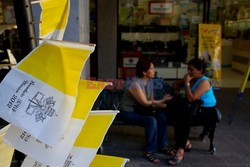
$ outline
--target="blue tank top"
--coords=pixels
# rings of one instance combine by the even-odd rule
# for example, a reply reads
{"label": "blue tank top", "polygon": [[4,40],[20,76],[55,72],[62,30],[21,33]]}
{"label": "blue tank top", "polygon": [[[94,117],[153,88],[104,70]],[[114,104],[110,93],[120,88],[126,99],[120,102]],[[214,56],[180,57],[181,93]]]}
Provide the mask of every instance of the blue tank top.
{"label": "blue tank top", "polygon": [[208,80],[210,84],[210,86],[209,90],[200,96],[200,98],[203,102],[203,107],[214,107],[216,104],[216,100],[215,95],[214,95],[212,86],[211,82],[209,78],[205,76],[202,76],[201,78],[197,80],[193,86],[192,85],[191,91],[194,91],[197,87],[201,81],[206,80]]}

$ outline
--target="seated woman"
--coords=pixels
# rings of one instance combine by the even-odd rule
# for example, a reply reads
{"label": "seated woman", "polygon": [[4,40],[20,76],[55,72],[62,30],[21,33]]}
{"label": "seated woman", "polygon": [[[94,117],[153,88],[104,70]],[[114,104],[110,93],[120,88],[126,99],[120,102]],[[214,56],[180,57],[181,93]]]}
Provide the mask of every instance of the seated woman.
{"label": "seated woman", "polygon": [[162,108],[166,107],[166,102],[173,98],[169,95],[165,95],[162,100],[154,100],[153,93],[153,88],[154,86],[152,81],[155,75],[155,70],[153,62],[149,60],[145,59],[141,59],[137,62],[136,69],[136,77],[132,79],[132,82],[128,85],[128,89],[124,93],[121,103],[121,116],[124,120],[137,125],[141,126],[145,128],[145,152],[144,156],[150,161],[154,163],[159,163],[160,161],[155,154],[158,148],[162,152],[168,154],[169,150],[167,146],[168,146],[167,132],[166,125],[166,115],[163,111],[159,111],[155,108]]}
{"label": "seated woman", "polygon": [[216,101],[215,95],[214,95],[211,81],[204,75],[206,67],[206,64],[202,60],[198,59],[194,59],[188,62],[188,72],[183,79],[178,81],[174,82],[172,86],[175,91],[175,94],[178,95],[180,88],[184,86],[185,92],[185,99],[180,97],[181,96],[174,96],[174,98],[171,102],[168,109],[174,111],[175,119],[176,123],[175,124],[175,132],[176,150],[172,151],[173,156],[168,162],[168,164],[174,166],[179,164],[184,157],[184,152],[191,149],[191,144],[189,140],[188,141],[191,123],[195,121],[198,117],[191,114],[190,111],[189,104],[199,99],[203,101],[202,106],[202,110],[206,115],[202,117],[202,121],[203,120],[207,122],[216,117],[215,109]]}

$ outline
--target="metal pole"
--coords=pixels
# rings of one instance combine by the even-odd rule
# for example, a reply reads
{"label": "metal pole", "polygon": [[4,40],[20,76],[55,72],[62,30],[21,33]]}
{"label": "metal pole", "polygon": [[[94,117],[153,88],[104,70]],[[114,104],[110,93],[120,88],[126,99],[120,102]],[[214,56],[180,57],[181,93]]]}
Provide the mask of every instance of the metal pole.
{"label": "metal pole", "polygon": [[31,4],[29,0],[13,0],[13,4],[15,12],[17,26],[18,28],[18,32],[21,45],[22,53],[22,57],[20,58],[24,58],[27,55],[36,47],[36,43],[34,39],[33,38],[35,37],[34,26],[32,23],[33,19],[32,13]]}
{"label": "metal pole", "polygon": [[207,0],[203,0],[203,23],[206,23],[206,18],[207,10],[206,12],[207,8]]}
{"label": "metal pole", "polygon": [[210,11],[210,6],[211,0],[207,0],[207,5],[206,18],[206,23],[209,23]]}
{"label": "metal pole", "polygon": [[[32,15],[31,4],[29,0],[13,0],[13,4],[15,12],[16,19],[16,23],[18,28],[18,33],[21,46],[22,54],[19,58],[23,58],[31,52],[36,46],[35,40],[33,39],[35,36],[34,30],[34,26],[32,23],[33,19]],[[15,158],[17,161],[17,166],[21,166],[21,163],[25,157],[26,156],[22,153],[16,150],[15,151]]]}
{"label": "metal pole", "polygon": [[[199,24],[197,24],[196,27],[197,33],[195,45],[195,56],[194,54],[196,60],[197,59],[198,59],[199,56],[198,55],[199,39]],[[200,13],[200,5],[202,1],[203,0],[198,0],[197,3],[197,13],[198,17]],[[204,1],[203,3],[205,3]],[[204,16],[204,13],[203,14]]]}

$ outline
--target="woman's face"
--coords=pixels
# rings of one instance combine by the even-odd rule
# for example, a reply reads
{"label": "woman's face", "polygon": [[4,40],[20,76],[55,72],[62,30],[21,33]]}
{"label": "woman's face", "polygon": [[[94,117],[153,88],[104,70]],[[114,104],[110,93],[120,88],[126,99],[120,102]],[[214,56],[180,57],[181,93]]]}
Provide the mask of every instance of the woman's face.
{"label": "woman's face", "polygon": [[153,64],[151,62],[150,67],[146,72],[143,72],[145,78],[149,78],[150,79],[154,78],[155,74],[155,68]]}
{"label": "woman's face", "polygon": [[197,69],[192,65],[188,65],[188,73],[190,76],[191,77],[197,78],[201,76],[201,71]]}

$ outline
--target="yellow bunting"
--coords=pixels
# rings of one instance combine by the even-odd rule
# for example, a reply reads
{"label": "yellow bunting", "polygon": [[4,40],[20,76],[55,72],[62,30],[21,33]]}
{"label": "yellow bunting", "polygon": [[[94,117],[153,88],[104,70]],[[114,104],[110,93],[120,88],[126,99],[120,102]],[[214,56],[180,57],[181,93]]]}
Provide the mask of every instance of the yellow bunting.
{"label": "yellow bunting", "polygon": [[9,125],[4,128],[0,130],[0,165],[1,167],[5,167],[10,166],[14,151],[14,148],[11,147],[3,142],[3,139],[9,126]]}
{"label": "yellow bunting", "polygon": [[68,0],[45,0],[47,1],[43,1],[40,3],[42,10],[41,15],[40,33],[40,37],[43,38],[56,39],[61,40],[63,37],[64,31],[66,27],[68,20],[69,13],[70,7],[70,1]]}
{"label": "yellow bunting", "polygon": [[112,163],[112,167],[121,167],[125,166],[125,165],[127,161],[128,163],[129,159],[118,157],[112,156],[100,155],[96,155],[92,162],[91,161],[90,167],[110,167]]}

